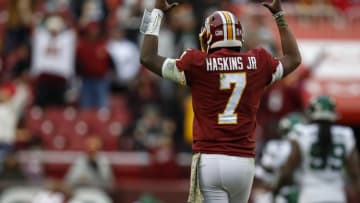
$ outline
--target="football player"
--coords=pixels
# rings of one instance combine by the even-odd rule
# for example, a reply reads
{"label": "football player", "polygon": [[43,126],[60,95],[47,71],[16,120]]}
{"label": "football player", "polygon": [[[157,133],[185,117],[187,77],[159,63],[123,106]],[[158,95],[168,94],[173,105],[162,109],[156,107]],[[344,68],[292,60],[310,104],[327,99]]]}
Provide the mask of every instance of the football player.
{"label": "football player", "polygon": [[[281,119],[278,124],[278,138],[267,141],[263,148],[261,157],[258,164],[256,165],[255,176],[255,186],[253,198],[254,203],[267,203],[271,202],[274,198],[272,194],[272,186],[277,182],[279,174],[279,170],[286,162],[291,151],[291,146],[288,135],[291,131],[295,125],[305,123],[305,119],[302,113],[296,112],[291,112]],[[287,202],[292,203],[297,201],[297,189],[295,185],[291,185],[283,188],[282,189],[277,197],[275,197],[276,201],[274,202]]]}
{"label": "football player", "polygon": [[296,125],[291,133],[295,136],[288,136],[292,139],[291,146],[291,152],[287,161],[281,170],[279,181],[275,189],[276,194],[280,187],[288,181],[294,171],[299,168],[298,172],[301,179],[299,179],[300,190],[299,203],[331,202],[342,203],[348,202],[346,200],[344,171],[346,170],[350,176],[350,179],[358,196],[360,193],[360,183],[359,156],[356,147],[354,135],[352,129],[348,127],[337,125],[335,123],[337,116],[335,109],[335,103],[330,97],[322,95],[312,100],[306,110],[306,114],[310,122],[304,125]]}
{"label": "football player", "polygon": [[262,3],[272,13],[280,34],[283,56],[275,58],[261,48],[243,52],[242,47],[244,42],[242,38],[243,30],[240,22],[233,13],[226,11],[216,11],[206,18],[204,25],[199,35],[201,50],[191,49],[184,52],[179,59],[165,58],[158,55],[158,38],[161,21],[165,13],[178,4],[176,3],[169,4],[166,0],[156,0],[155,7],[151,12],[145,12],[140,30],[145,34],[141,49],[140,61],[145,67],[164,78],[190,87],[192,94],[192,98],[194,114],[193,129],[193,157],[189,197],[188,202],[223,203],[244,203],[248,201],[255,170],[255,138],[254,133],[256,125],[256,113],[259,106],[260,98],[266,87],[288,75],[301,63],[301,58],[296,41],[285,19],[280,0],[274,0],[270,3]]}

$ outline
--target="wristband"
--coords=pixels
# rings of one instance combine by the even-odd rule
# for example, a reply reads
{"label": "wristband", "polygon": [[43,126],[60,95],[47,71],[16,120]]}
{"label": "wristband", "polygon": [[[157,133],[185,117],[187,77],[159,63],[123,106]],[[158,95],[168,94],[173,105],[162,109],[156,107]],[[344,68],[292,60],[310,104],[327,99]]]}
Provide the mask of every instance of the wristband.
{"label": "wristband", "polygon": [[284,15],[284,11],[278,11],[277,13],[273,14],[274,20],[275,18],[276,24],[277,24],[279,28],[287,28],[288,26],[288,25],[285,19]]}
{"label": "wristband", "polygon": [[274,14],[273,15],[274,19],[276,19],[284,15],[284,11],[281,10],[279,11]]}
{"label": "wristband", "polygon": [[141,33],[149,35],[159,36],[161,21],[164,14],[162,13],[164,12],[159,9],[153,9],[152,13],[145,9],[141,24],[139,29]]}

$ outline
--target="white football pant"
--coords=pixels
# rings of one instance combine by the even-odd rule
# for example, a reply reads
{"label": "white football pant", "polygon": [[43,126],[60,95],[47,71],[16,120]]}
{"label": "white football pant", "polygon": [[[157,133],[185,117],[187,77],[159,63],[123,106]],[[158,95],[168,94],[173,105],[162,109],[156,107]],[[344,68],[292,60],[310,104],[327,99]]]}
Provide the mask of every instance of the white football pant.
{"label": "white football pant", "polygon": [[204,199],[203,203],[247,203],[249,198],[250,193],[252,186],[255,169],[254,158],[249,158],[234,156],[214,154],[201,154],[199,169],[199,182],[202,195]]}

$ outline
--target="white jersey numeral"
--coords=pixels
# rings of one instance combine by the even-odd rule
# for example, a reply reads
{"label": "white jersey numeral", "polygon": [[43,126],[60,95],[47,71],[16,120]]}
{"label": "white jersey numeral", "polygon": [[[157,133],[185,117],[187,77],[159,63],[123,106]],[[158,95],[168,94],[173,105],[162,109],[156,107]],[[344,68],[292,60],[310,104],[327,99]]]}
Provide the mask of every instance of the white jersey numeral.
{"label": "white jersey numeral", "polygon": [[233,83],[234,87],[231,95],[229,98],[226,106],[224,112],[219,114],[218,117],[218,124],[237,124],[237,114],[235,113],[235,109],[236,109],[238,105],[244,90],[246,86],[246,74],[244,73],[224,73],[220,74],[220,90],[226,90],[231,89]]}

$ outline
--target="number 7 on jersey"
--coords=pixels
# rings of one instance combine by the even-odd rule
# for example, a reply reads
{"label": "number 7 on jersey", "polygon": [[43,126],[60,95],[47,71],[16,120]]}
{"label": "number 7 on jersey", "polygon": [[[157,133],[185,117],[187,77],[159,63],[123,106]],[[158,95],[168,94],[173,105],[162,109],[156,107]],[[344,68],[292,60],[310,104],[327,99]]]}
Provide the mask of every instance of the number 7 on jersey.
{"label": "number 7 on jersey", "polygon": [[244,90],[246,86],[246,73],[222,73],[218,76],[220,76],[220,90],[226,90],[231,89],[231,85],[234,84],[234,87],[232,93],[229,98],[223,113],[218,114],[218,124],[237,124],[237,114],[235,113],[235,109],[236,109],[242,96]]}

